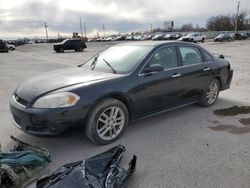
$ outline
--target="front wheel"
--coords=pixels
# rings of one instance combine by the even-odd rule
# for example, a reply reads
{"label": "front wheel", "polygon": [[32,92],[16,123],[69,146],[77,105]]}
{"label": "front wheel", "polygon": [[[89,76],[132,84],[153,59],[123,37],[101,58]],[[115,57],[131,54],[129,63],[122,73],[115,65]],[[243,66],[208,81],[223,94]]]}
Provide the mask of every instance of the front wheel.
{"label": "front wheel", "polygon": [[87,123],[85,129],[85,134],[89,139],[95,143],[100,144],[102,145],[111,143],[115,141],[122,136],[128,124],[129,120],[129,115],[128,111],[126,107],[121,101],[111,98],[110,99],[106,99],[97,104],[94,108],[90,113],[87,119]]}
{"label": "front wheel", "polygon": [[212,79],[209,83],[205,90],[203,91],[200,101],[200,105],[206,107],[212,106],[216,101],[218,97],[219,93],[220,87],[219,81],[216,79]]}

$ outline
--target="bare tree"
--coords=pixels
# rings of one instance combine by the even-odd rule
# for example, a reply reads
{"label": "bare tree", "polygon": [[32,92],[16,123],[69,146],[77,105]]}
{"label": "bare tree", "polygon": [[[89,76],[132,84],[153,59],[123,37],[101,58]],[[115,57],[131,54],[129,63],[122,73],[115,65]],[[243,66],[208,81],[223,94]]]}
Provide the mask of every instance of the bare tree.
{"label": "bare tree", "polygon": [[[207,21],[207,29],[217,31],[230,31],[234,30],[234,27],[236,23],[237,16],[234,14],[230,15],[221,15],[210,17]],[[247,11],[241,11],[238,17],[238,29],[241,30],[248,29],[248,27],[246,23]]]}
{"label": "bare tree", "polygon": [[191,24],[193,23],[187,23],[189,24],[185,24],[180,27],[180,31],[193,31],[194,29],[193,25]]}
{"label": "bare tree", "polygon": [[233,30],[234,28],[234,23],[233,25],[231,17],[230,15],[224,16],[226,15],[218,15],[220,16],[216,16],[210,17],[207,21],[207,29],[217,31],[222,31]]}

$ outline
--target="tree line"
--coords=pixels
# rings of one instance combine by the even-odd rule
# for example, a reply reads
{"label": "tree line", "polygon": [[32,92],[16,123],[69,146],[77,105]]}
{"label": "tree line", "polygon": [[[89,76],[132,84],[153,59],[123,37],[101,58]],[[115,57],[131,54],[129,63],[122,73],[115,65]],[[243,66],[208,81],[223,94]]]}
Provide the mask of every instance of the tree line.
{"label": "tree line", "polygon": [[[235,26],[237,17],[236,14],[229,14],[225,15],[219,15],[210,17],[207,21],[206,26],[207,27],[201,27],[197,25],[195,27],[192,23],[188,23],[181,25],[183,26],[173,28],[169,30],[170,29],[159,28],[161,27],[155,28],[151,31],[154,32],[166,32],[170,31],[181,32],[186,32],[195,31],[199,32],[206,31],[234,31]],[[247,11],[241,11],[238,16],[238,23],[237,30],[250,30],[250,17],[248,15]]]}
{"label": "tree line", "polygon": [[229,15],[231,14],[225,15],[220,15],[211,17],[207,20],[207,24],[206,26],[208,30],[219,31],[230,31],[234,30],[236,22],[236,20],[238,21],[237,28],[239,30],[248,30],[250,29],[250,25],[249,20],[247,20],[247,15],[248,17],[247,11],[241,11],[238,16],[238,19],[237,16],[235,14]]}

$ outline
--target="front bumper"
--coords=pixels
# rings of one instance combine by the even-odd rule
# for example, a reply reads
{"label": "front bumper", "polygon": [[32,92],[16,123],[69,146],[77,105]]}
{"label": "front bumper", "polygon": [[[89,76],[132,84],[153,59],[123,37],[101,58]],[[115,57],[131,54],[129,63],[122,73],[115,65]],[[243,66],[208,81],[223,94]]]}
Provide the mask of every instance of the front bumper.
{"label": "front bumper", "polygon": [[84,120],[87,113],[87,108],[82,108],[78,106],[73,107],[69,108],[45,109],[32,108],[26,107],[17,102],[13,96],[10,101],[10,110],[12,114],[13,120],[14,125],[23,131],[31,134],[44,135],[54,135],[58,134],[62,132],[67,128],[76,124],[76,123]]}

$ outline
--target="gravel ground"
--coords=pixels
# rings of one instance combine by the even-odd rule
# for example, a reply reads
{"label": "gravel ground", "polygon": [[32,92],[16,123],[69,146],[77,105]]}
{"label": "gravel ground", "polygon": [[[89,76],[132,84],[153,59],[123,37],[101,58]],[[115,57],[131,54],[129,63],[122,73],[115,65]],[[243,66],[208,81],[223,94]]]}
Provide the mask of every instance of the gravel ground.
{"label": "gravel ground", "polygon": [[248,122],[249,114],[228,115],[214,115],[214,110],[235,106],[250,106],[250,73],[250,40],[225,43],[218,43],[208,42],[201,45],[213,52],[224,54],[231,64],[234,70],[234,75],[231,89],[221,92],[219,99],[215,105],[209,108],[204,108],[194,105],[135,122],[130,125],[123,137],[116,142],[107,146],[98,146],[93,144],[84,137],[82,132],[77,130],[71,130],[58,136],[45,138],[32,136],[22,132],[12,125],[8,101],[16,87],[24,80],[40,73],[80,64],[97,53],[117,43],[114,42],[98,43],[87,43],[88,48],[82,53],[69,52],[63,53],[53,53],[51,44],[38,44],[21,46],[8,54],[0,53],[0,127],[0,139],[3,149],[9,148],[13,143],[9,138],[11,134],[27,142],[48,148],[51,152],[52,162],[47,168],[53,170],[63,164],[90,157],[118,144],[123,144],[127,149],[121,164],[126,166],[133,154],[138,155],[138,164],[136,173],[130,178],[126,186],[132,188],[185,188],[249,188],[250,182],[250,126]]}

